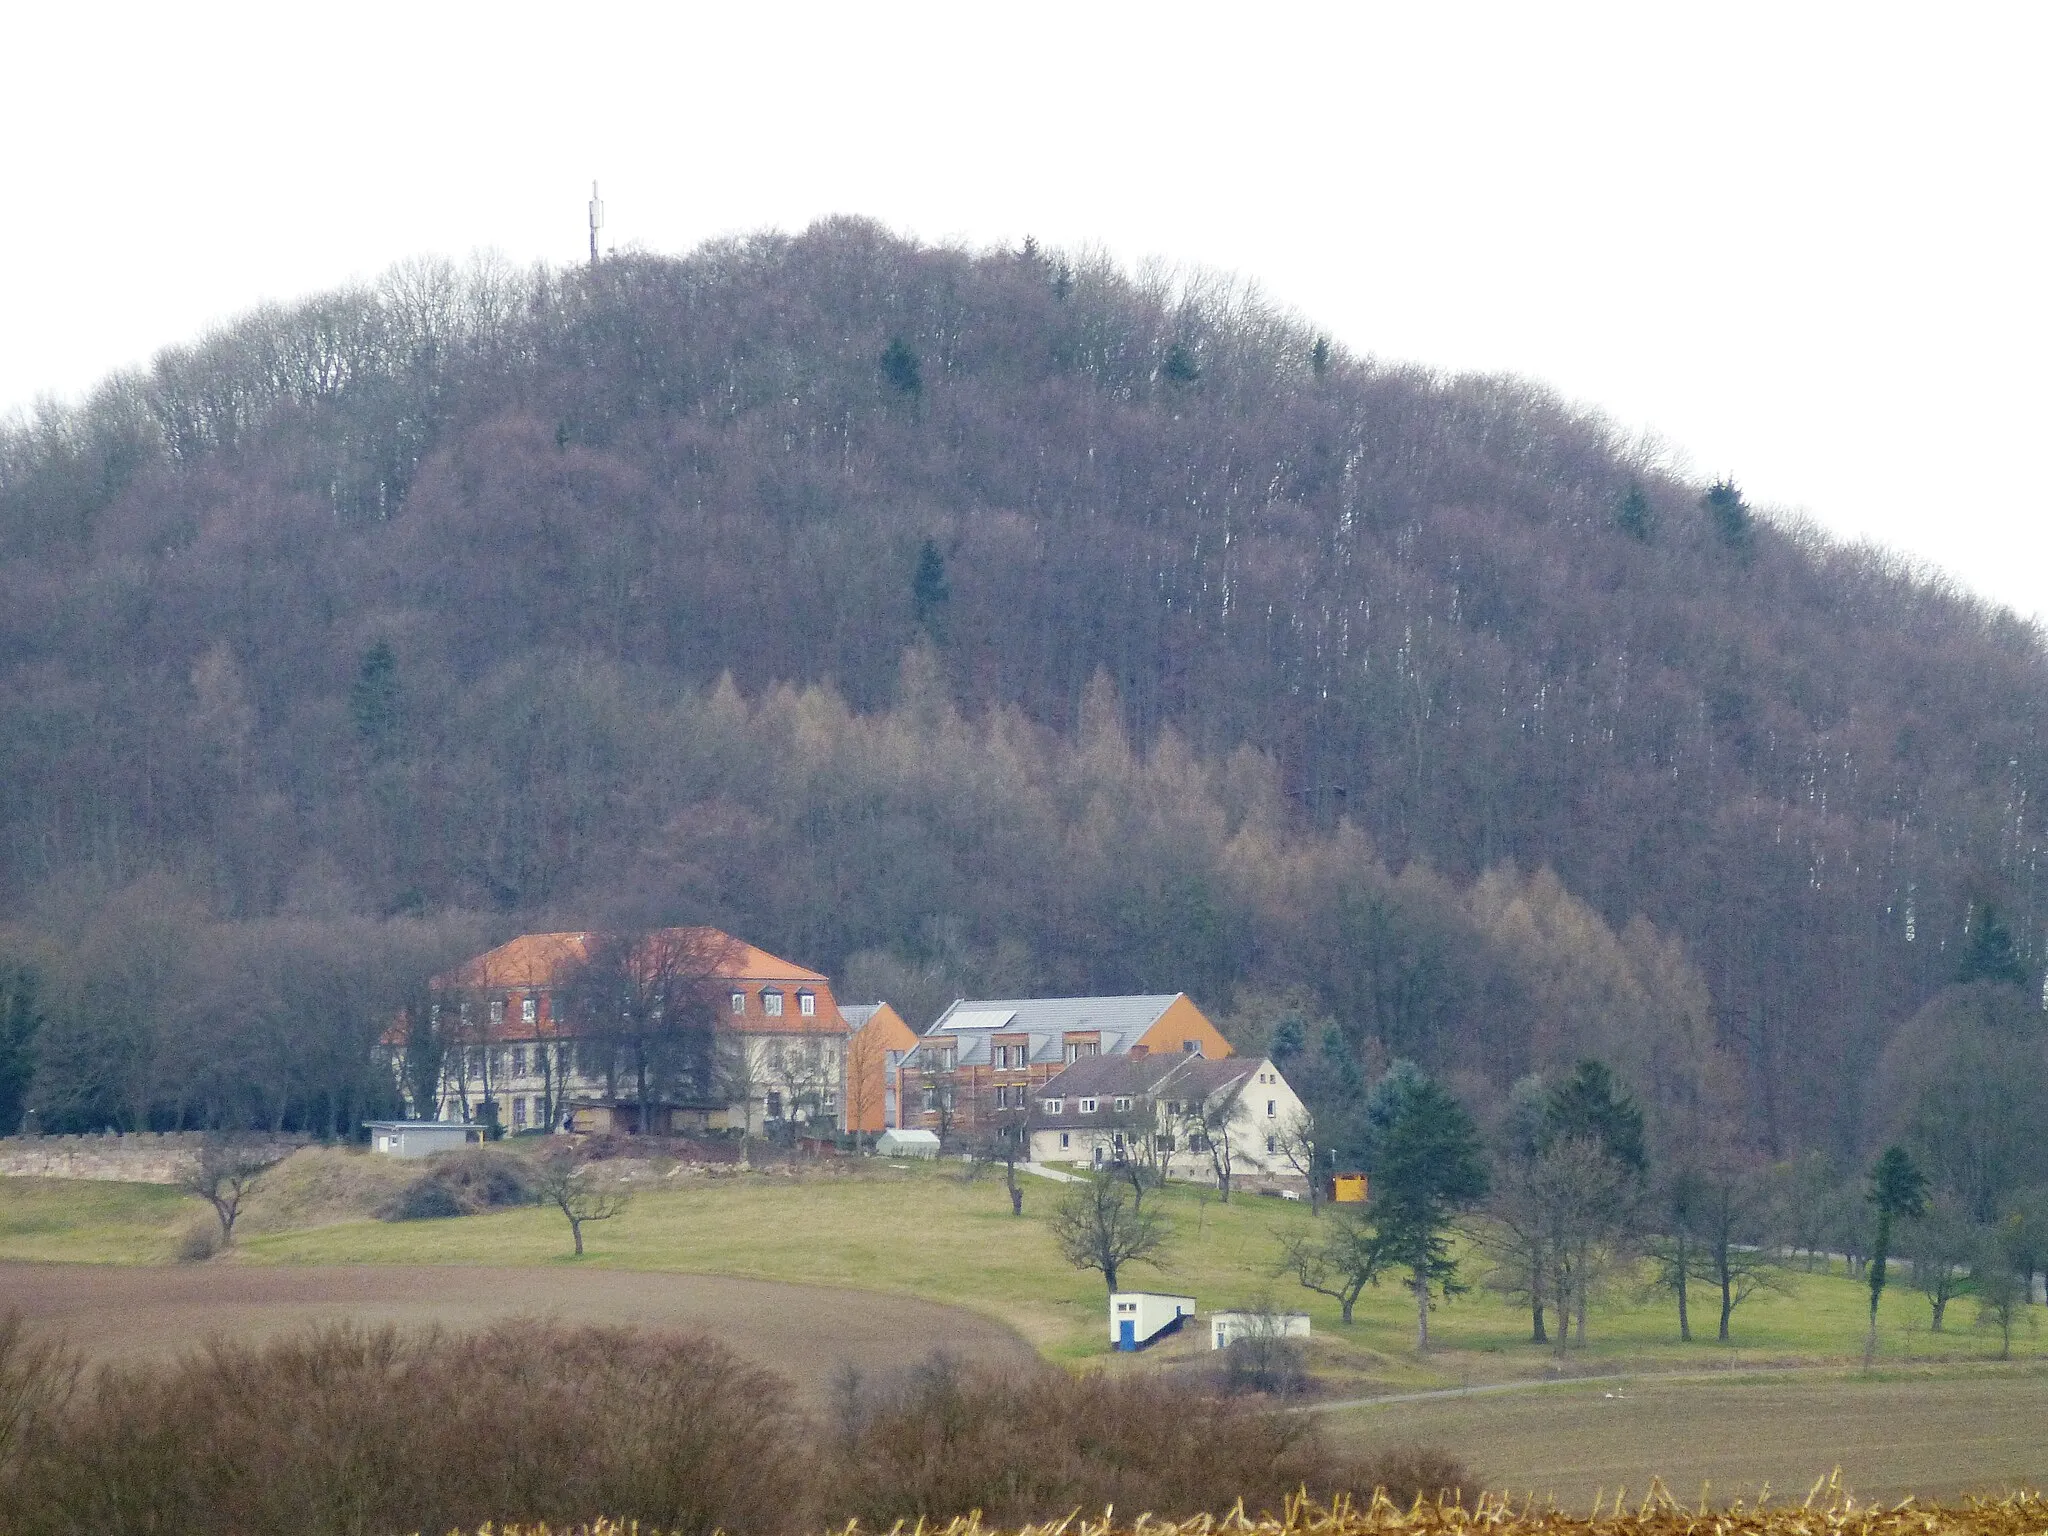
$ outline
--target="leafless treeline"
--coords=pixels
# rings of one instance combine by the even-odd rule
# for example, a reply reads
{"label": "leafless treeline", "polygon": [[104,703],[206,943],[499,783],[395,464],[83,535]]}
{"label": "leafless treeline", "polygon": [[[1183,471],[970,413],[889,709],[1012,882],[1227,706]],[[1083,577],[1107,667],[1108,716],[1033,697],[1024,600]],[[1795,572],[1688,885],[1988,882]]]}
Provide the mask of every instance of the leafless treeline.
{"label": "leafless treeline", "polygon": [[[1459,944],[1418,939],[1491,868],[1551,869],[1615,934],[1639,918],[1682,940],[1711,998],[1709,1034],[1742,1068],[1755,1132],[1772,1148],[1857,1145],[1890,1032],[1950,979],[1973,907],[1996,904],[2038,986],[2043,913],[2029,800],[2041,782],[2042,649],[2035,632],[1873,553],[1766,520],[1740,533],[1642,451],[1521,381],[1427,376],[1348,355],[1228,285],[1133,279],[1098,261],[919,248],[845,221],[580,273],[410,265],[377,286],[263,312],[0,436],[0,859],[19,917],[165,871],[220,921],[309,912],[489,911],[499,923],[616,900],[622,862],[643,905],[731,923],[808,961],[907,984],[1185,985],[1220,1007],[1236,987],[1305,982],[1355,1035],[1440,1062],[1536,1053]],[[962,852],[1031,817],[999,794],[949,843],[936,839],[874,764],[860,794],[795,775],[811,737],[736,760],[778,714],[958,709],[1025,755],[1086,734],[1091,682],[1123,732],[1228,784],[1258,777],[1294,850],[1412,873],[1399,901],[1295,908],[1247,926],[1229,878],[1176,846],[1126,847],[1118,824],[1092,828],[1140,896],[1054,924],[1025,920],[1045,879]],[[944,561],[943,599],[911,596],[926,541]]]}

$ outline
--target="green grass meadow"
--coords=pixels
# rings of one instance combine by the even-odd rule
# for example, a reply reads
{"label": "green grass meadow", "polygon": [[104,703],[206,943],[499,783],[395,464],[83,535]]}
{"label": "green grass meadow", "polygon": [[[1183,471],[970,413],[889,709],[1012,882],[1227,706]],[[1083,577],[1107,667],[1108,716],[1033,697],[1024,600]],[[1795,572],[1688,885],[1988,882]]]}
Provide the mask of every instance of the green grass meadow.
{"label": "green grass meadow", "polygon": [[[622,1217],[585,1227],[586,1258],[572,1259],[567,1224],[552,1208],[521,1208],[435,1221],[388,1223],[362,1218],[293,1226],[288,1212],[255,1204],[235,1251],[214,1263],[273,1265],[408,1264],[521,1266],[575,1264],[816,1283],[957,1304],[1008,1323],[1051,1359],[1073,1362],[1109,1355],[1102,1280],[1063,1265],[1043,1222],[1061,1186],[1027,1179],[1025,1217],[1012,1218],[1000,1179],[965,1180],[956,1169],[868,1164],[849,1174],[652,1175]],[[1130,1266],[1124,1285],[1193,1295],[1204,1312],[1268,1295],[1281,1307],[1313,1315],[1315,1367],[1338,1389],[1405,1390],[1600,1370],[1731,1369],[1860,1358],[1868,1296],[1861,1282],[1837,1273],[1789,1272],[1783,1291],[1756,1295],[1735,1312],[1732,1344],[1713,1343],[1717,1298],[1703,1287],[1693,1296],[1694,1344],[1680,1345],[1672,1298],[1618,1284],[1591,1311],[1588,1344],[1560,1356],[1528,1342],[1528,1315],[1478,1286],[1433,1312],[1431,1352],[1416,1355],[1412,1299],[1394,1283],[1365,1292],[1347,1329],[1335,1303],[1274,1272],[1281,1236],[1316,1219],[1298,1203],[1242,1195],[1226,1204],[1179,1186],[1156,1195],[1174,1230],[1165,1268]],[[149,1185],[0,1179],[0,1259],[96,1263],[165,1263],[187,1223],[207,1213],[201,1202]],[[1887,1361],[1984,1359],[1997,1353],[1996,1336],[1973,1331],[1974,1305],[1966,1298],[1950,1306],[1948,1333],[1930,1334],[1925,1301],[1897,1281],[1886,1293],[1881,1352]],[[2041,1341],[2024,1329],[2014,1339],[2015,1355],[2036,1356]],[[364,1165],[364,1177],[386,1184],[389,1165]]]}

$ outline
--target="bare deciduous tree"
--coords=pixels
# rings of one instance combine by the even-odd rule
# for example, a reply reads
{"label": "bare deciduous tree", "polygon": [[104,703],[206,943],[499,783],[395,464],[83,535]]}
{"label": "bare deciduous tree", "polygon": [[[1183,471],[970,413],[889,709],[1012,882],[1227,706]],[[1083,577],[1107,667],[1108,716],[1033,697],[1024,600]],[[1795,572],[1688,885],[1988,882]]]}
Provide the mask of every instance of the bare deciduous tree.
{"label": "bare deciduous tree", "polygon": [[1121,1179],[1101,1175],[1070,1186],[1056,1205],[1048,1225],[1062,1256],[1072,1267],[1101,1271],[1111,1294],[1117,1290],[1120,1271],[1129,1263],[1158,1264],[1169,1237],[1168,1229],[1156,1211],[1140,1208]]}
{"label": "bare deciduous tree", "polygon": [[599,1165],[584,1162],[569,1148],[561,1147],[535,1159],[534,1190],[540,1199],[555,1204],[570,1223],[575,1255],[584,1255],[583,1225],[588,1222],[611,1219],[623,1213],[629,1202],[629,1193]]}
{"label": "bare deciduous tree", "polygon": [[179,1178],[178,1188],[205,1200],[212,1207],[220,1225],[222,1246],[233,1243],[233,1230],[244,1202],[262,1176],[285,1157],[287,1150],[242,1136],[210,1134],[203,1140],[197,1154]]}

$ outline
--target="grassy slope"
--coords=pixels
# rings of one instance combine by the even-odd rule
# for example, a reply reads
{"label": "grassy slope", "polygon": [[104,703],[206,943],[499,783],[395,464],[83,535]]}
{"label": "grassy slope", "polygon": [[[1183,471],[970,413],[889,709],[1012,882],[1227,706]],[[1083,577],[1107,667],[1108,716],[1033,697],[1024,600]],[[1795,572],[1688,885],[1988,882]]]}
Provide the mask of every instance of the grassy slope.
{"label": "grassy slope", "polygon": [[0,1258],[33,1261],[134,1264],[167,1263],[174,1254],[177,1238],[193,1218],[207,1211],[203,1203],[162,1186],[84,1180],[64,1181],[35,1178],[0,1178]]}
{"label": "grassy slope", "polygon": [[[676,1177],[641,1195],[622,1218],[586,1228],[587,1264],[825,1283],[956,1303],[1003,1319],[1056,1359],[1104,1355],[1107,1350],[1101,1279],[1064,1268],[1042,1224],[1058,1188],[1029,1180],[1025,1220],[1012,1219],[999,1181],[963,1182],[952,1170],[867,1168],[852,1177]],[[1161,1198],[1177,1232],[1167,1271],[1133,1267],[1125,1284],[1192,1293],[1205,1311],[1239,1302],[1266,1288],[1281,1305],[1314,1314],[1319,1367],[1338,1384],[1419,1387],[1545,1375],[1555,1356],[1526,1344],[1526,1317],[1481,1290],[1455,1300],[1432,1318],[1439,1349],[1420,1359],[1413,1352],[1413,1304],[1396,1285],[1365,1293],[1352,1329],[1339,1326],[1336,1305],[1272,1275],[1278,1232],[1312,1219],[1299,1205],[1245,1197],[1225,1206],[1176,1187]],[[1861,1286],[1838,1275],[1793,1275],[1786,1295],[1761,1294],[1736,1311],[1734,1345],[1677,1344],[1671,1301],[1616,1292],[1594,1310],[1588,1348],[1571,1352],[1572,1369],[1719,1367],[1842,1359],[1859,1353],[1866,1300]],[[553,1210],[521,1209],[437,1222],[389,1224],[359,1219],[279,1231],[287,1214],[258,1206],[233,1262],[268,1264],[406,1263],[527,1265],[569,1263],[567,1226]],[[137,1186],[0,1180],[0,1258],[159,1263],[196,1204],[167,1191]],[[1886,1296],[1886,1357],[1981,1357],[1994,1351],[1993,1341],[1969,1332],[1970,1303],[1952,1306],[1949,1334],[1931,1336],[1924,1302],[1897,1285]],[[1710,1339],[1714,1319],[1704,1294],[1695,1303],[1696,1328]],[[2015,1351],[2032,1354],[2039,1343],[2022,1333]],[[1179,1342],[1168,1355],[1195,1353],[1193,1339]]]}

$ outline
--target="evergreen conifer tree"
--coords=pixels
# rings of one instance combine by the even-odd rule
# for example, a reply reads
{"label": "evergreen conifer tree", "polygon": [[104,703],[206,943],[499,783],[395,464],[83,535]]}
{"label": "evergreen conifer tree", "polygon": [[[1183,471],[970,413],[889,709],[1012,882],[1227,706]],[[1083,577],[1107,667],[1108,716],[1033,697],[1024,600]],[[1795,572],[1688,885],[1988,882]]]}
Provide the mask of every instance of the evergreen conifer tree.
{"label": "evergreen conifer tree", "polygon": [[1615,525],[1623,532],[1641,542],[1648,543],[1654,534],[1654,513],[1647,496],[1640,483],[1632,483],[1616,510]]}
{"label": "evergreen conifer tree", "polygon": [[947,581],[944,556],[933,539],[927,537],[921,544],[912,582],[912,594],[915,622],[929,632],[936,630],[943,611],[950,598],[950,588]]}
{"label": "evergreen conifer tree", "polygon": [[1996,982],[2027,989],[2029,978],[2018,954],[2011,934],[1994,905],[1984,901],[1973,908],[1969,924],[1968,944],[1959,963],[1956,978],[1959,983]]}
{"label": "evergreen conifer tree", "polygon": [[383,757],[395,746],[398,733],[401,696],[396,655],[388,640],[379,638],[364,654],[350,694],[350,714],[357,735],[374,756]]}
{"label": "evergreen conifer tree", "polygon": [[1876,1222],[1868,1268],[1870,1298],[1869,1327],[1864,1364],[1870,1364],[1876,1352],[1878,1308],[1887,1278],[1887,1264],[1895,1220],[1901,1218],[1914,1219],[1924,1214],[1927,1207],[1927,1181],[1905,1148],[1895,1145],[1887,1147],[1871,1170],[1866,1198],[1876,1211]]}
{"label": "evergreen conifer tree", "polygon": [[901,336],[892,338],[881,357],[880,368],[885,381],[900,393],[914,397],[921,394],[922,384],[920,359]]}

